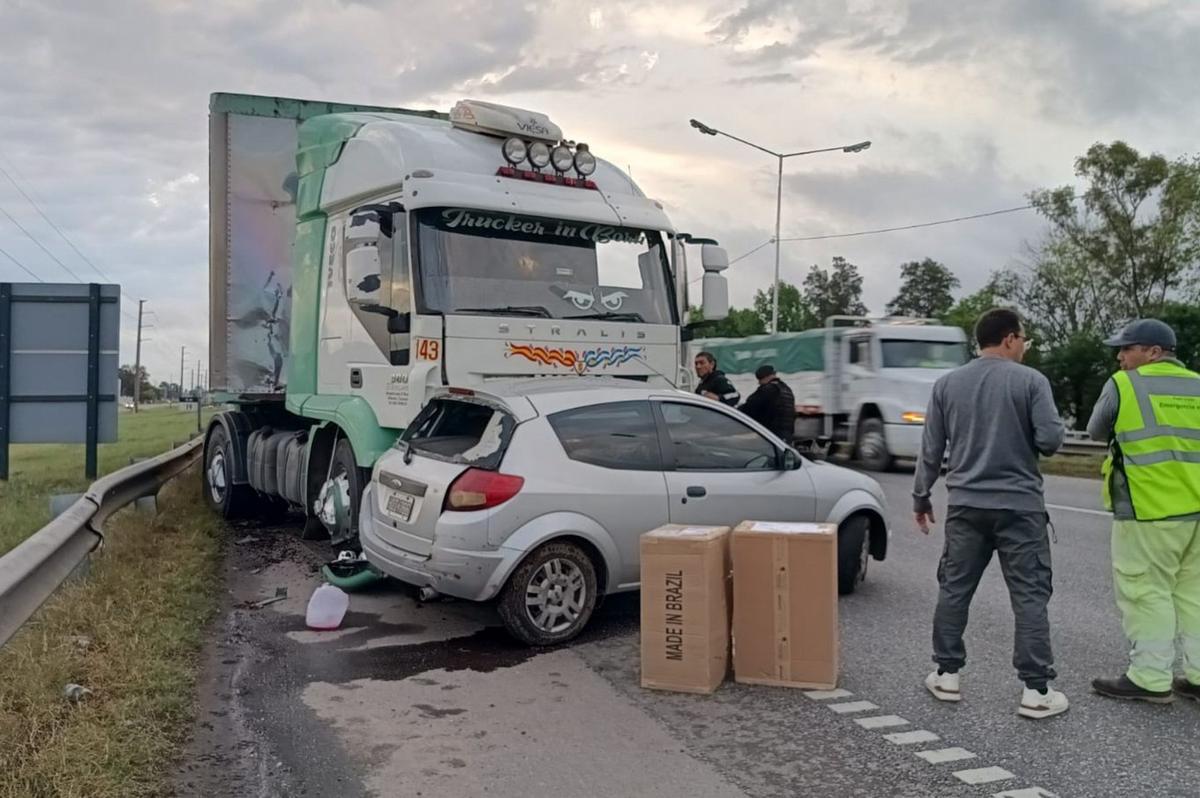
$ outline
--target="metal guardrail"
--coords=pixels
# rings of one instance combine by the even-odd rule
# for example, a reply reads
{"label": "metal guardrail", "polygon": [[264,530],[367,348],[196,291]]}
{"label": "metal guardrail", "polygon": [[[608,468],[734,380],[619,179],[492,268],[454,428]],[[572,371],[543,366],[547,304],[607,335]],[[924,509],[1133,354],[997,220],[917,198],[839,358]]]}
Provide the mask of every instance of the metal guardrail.
{"label": "metal guardrail", "polygon": [[141,497],[155,494],[167,482],[189,467],[201,456],[203,437],[197,437],[189,442],[157,457],[123,468],[92,483],[87,492],[65,511],[0,559],[0,645],[4,644],[37,610],[103,540],[103,524],[112,514]]}
{"label": "metal guardrail", "polygon": [[1058,454],[1067,455],[1101,455],[1105,454],[1108,448],[1105,443],[1085,438],[1072,439],[1068,438],[1060,449]]}

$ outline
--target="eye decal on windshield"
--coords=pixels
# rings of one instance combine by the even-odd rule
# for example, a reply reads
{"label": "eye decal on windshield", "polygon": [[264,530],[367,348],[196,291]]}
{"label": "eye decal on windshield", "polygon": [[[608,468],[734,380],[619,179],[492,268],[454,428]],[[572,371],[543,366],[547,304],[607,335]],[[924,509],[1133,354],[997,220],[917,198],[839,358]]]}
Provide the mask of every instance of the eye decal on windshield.
{"label": "eye decal on windshield", "polygon": [[590,310],[596,300],[591,293],[586,293],[575,290],[567,290],[561,298],[571,301],[574,306],[581,310]]}
{"label": "eye decal on windshield", "polygon": [[618,291],[610,294],[602,295],[601,301],[605,308],[611,311],[615,311],[619,310],[623,303],[624,299],[630,295],[623,291]]}

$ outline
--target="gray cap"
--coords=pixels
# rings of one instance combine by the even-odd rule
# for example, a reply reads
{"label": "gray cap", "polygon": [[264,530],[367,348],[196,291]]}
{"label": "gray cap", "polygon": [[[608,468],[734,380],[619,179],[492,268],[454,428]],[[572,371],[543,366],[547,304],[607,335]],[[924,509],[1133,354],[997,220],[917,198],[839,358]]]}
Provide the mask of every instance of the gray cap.
{"label": "gray cap", "polygon": [[1153,346],[1159,346],[1166,350],[1175,350],[1177,342],[1175,333],[1169,325],[1157,319],[1139,319],[1128,324],[1116,335],[1105,341],[1105,345],[1118,348],[1132,345]]}

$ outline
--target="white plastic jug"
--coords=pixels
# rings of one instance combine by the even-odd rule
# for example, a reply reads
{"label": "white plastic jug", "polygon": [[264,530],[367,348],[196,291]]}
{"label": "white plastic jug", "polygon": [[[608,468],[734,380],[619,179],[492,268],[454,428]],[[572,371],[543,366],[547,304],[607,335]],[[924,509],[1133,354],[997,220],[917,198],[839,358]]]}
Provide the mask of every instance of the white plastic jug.
{"label": "white plastic jug", "polygon": [[309,628],[321,630],[330,630],[338,628],[342,622],[348,609],[350,600],[348,594],[333,585],[321,584],[311,595],[306,614],[306,623]]}

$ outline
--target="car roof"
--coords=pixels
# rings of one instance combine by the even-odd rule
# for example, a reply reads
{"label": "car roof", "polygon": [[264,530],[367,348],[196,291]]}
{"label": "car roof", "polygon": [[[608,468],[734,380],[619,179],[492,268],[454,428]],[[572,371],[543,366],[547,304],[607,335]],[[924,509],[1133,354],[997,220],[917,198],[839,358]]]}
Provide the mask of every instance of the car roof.
{"label": "car roof", "polygon": [[[649,385],[638,381],[598,377],[593,378],[533,379],[509,380],[489,382],[484,388],[473,390],[476,396],[494,401],[516,410],[523,405],[532,406],[540,414],[548,414],[567,409],[614,402],[648,400],[654,398],[677,398],[699,400],[693,394],[667,387]],[[456,398],[453,394],[447,397],[443,394],[438,398]]]}

